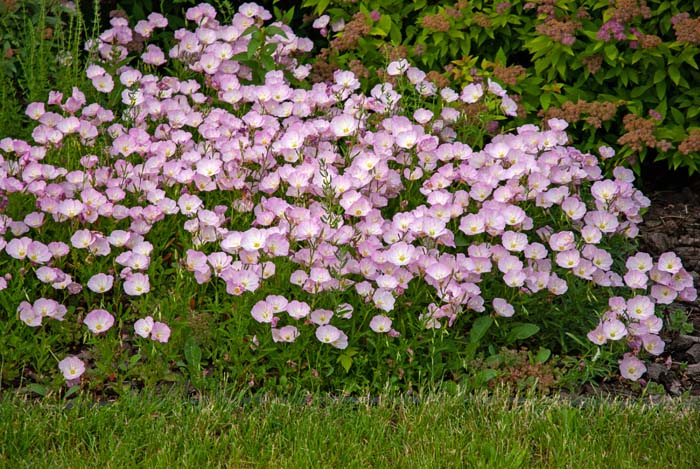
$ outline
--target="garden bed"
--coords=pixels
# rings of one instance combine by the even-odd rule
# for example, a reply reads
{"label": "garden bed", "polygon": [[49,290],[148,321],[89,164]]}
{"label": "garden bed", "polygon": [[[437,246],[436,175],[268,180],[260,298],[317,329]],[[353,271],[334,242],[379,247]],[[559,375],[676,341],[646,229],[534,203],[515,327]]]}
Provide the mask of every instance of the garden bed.
{"label": "garden bed", "polygon": [[[690,178],[677,174],[670,174],[661,170],[657,172],[649,171],[649,174],[661,174],[653,181],[648,181],[644,191],[652,201],[649,211],[645,216],[645,221],[640,227],[640,250],[647,252],[654,256],[669,250],[676,252],[683,260],[685,267],[697,281],[700,276],[700,177],[696,175]],[[693,326],[693,330],[679,331],[667,331],[663,336],[667,346],[666,353],[650,366],[648,373],[651,380],[660,383],[670,395],[678,395],[686,390],[693,395],[700,395],[700,302],[696,301],[674,304],[671,309],[681,311],[687,314],[687,322]],[[665,362],[670,356],[670,369]]]}

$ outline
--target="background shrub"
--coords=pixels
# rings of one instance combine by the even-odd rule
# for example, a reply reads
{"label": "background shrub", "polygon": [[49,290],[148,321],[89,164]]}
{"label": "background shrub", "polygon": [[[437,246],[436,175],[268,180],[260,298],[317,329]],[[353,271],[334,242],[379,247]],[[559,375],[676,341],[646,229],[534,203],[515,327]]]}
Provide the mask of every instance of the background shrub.
{"label": "background shrub", "polygon": [[514,0],[510,2],[469,1],[447,2],[376,0],[361,0],[354,3],[330,0],[305,0],[302,5],[310,21],[323,14],[330,16],[329,26],[321,28],[317,41],[322,48],[314,66],[316,80],[325,79],[337,66],[348,67],[371,83],[379,79],[378,70],[389,60],[408,56],[423,68],[433,70],[435,81],[470,82],[483,76],[494,77],[520,95],[521,114],[531,121],[537,118],[560,117],[574,124],[574,138],[587,151],[604,143],[622,147],[613,163],[630,165],[639,173],[643,161],[663,160],[673,169],[681,168],[691,174],[700,168],[700,129],[697,116],[700,112],[700,90],[695,85],[700,79],[696,57],[700,49],[700,4],[693,2],[629,0]]}

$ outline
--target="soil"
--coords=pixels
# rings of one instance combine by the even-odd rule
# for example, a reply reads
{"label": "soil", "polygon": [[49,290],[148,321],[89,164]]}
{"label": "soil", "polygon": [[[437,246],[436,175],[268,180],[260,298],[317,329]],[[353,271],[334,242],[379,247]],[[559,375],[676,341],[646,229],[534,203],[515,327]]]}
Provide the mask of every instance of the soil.
{"label": "soil", "polygon": [[[700,175],[696,174],[690,177],[680,171],[672,174],[662,167],[651,167],[644,170],[645,175],[654,175],[653,179],[647,179],[642,186],[643,193],[651,199],[651,205],[648,212],[644,215],[644,223],[640,226],[639,251],[649,252],[656,259],[662,252],[673,251],[682,258],[684,267],[694,278],[694,286],[700,289]],[[668,317],[664,318],[664,331],[661,336],[666,343],[666,350],[655,362],[648,366],[648,372],[644,378],[649,381],[659,383],[668,395],[675,396],[683,394],[700,395],[700,300],[689,303],[672,303],[668,311],[679,310],[684,311],[688,316],[688,321],[693,327],[692,331],[681,332],[669,330]]]}

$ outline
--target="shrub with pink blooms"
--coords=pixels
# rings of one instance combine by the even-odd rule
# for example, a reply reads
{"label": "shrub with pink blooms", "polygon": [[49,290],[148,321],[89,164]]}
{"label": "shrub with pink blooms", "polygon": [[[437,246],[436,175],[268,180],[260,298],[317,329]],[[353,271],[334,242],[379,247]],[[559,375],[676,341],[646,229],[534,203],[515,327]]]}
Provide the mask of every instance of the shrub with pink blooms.
{"label": "shrub with pink blooms", "polygon": [[[364,95],[353,72],[337,70],[333,82],[304,85],[309,69],[298,57],[313,45],[280,22],[266,24],[271,14],[251,3],[242,5],[229,24],[218,21],[212,6],[203,4],[187,10],[188,27],[175,31],[173,48],[166,51],[150,44],[139,57],[128,56],[134,30],[125,18],[112,18],[111,27],[86,48],[96,53],[86,71],[94,89],[52,94],[47,103],[31,103],[26,113],[37,122],[30,141],[0,139],[0,263],[5,351],[3,383],[18,379],[21,370],[32,370],[37,382],[60,376],[98,390],[185,379],[200,382],[204,376],[233,376],[239,385],[348,389],[396,387],[410,389],[426,379],[472,379],[474,358],[497,354],[499,346],[538,346],[588,362],[618,367],[621,376],[635,381],[644,373],[644,362],[664,352],[659,336],[665,304],[696,298],[692,279],[673,252],[654,259],[631,248],[649,200],[633,186],[633,173],[622,167],[603,175],[599,156],[583,153],[568,144],[565,121],[552,119],[547,129],[524,125],[485,141],[469,127],[465,104],[480,102],[488,119],[504,119],[514,113],[514,103],[500,84],[470,85],[461,90],[439,89],[405,60],[389,63],[387,73],[395,84],[383,83]],[[154,13],[137,30],[145,38],[168,21]]]}

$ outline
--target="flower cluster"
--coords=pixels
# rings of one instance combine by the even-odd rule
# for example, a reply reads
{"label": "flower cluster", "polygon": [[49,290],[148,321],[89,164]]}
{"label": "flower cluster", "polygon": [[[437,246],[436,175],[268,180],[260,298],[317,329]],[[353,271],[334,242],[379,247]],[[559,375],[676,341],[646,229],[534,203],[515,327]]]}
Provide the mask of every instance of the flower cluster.
{"label": "flower cluster", "polygon": [[[229,26],[218,22],[213,8],[206,4],[189,9],[186,17],[197,25],[194,31],[178,29],[169,57],[185,64],[201,81],[149,75],[124,64],[111,76],[108,65],[123,58],[131,29],[119,18],[100,38],[98,49],[105,62],[87,70],[95,88],[103,93],[119,82],[125,111],[118,120],[111,110],[87,102],[78,88],[66,99],[54,92],[48,103],[31,103],[26,113],[38,122],[32,143],[6,138],[0,142],[0,189],[9,194],[28,194],[35,200],[35,210],[18,220],[0,214],[0,246],[8,256],[30,267],[40,282],[75,296],[86,293],[100,295],[118,290],[129,300],[149,293],[154,246],[146,239],[156,225],[175,220],[192,241],[182,256],[182,264],[198,284],[220,284],[232,297],[263,291],[283,262],[295,265],[287,281],[296,295],[269,294],[248,312],[256,322],[267,325],[274,342],[293,342],[302,334],[314,335],[318,341],[343,350],[351,339],[343,328],[359,305],[372,313],[369,330],[396,338],[402,333],[392,328],[408,287],[417,285],[431,292],[418,317],[425,328],[451,327],[460,317],[488,314],[510,317],[521,313],[518,297],[531,295],[562,296],[574,283],[631,291],[630,300],[615,296],[590,340],[597,344],[626,337],[634,358],[643,350],[653,354],[662,349],[658,335],[661,325],[653,305],[695,298],[693,283],[677,257],[669,253],[656,262],[641,253],[627,260],[627,273],[616,273],[606,240],[613,237],[635,238],[648,199],[633,187],[631,171],[617,167],[612,179],[604,179],[597,157],[567,146],[566,121],[551,118],[548,131],[529,124],[496,137],[478,151],[456,138],[464,119],[459,106],[493,99],[504,115],[515,115],[517,105],[496,82],[470,84],[461,90],[440,89],[404,59],[390,63],[385,72],[404,85],[402,90],[387,83],[376,86],[368,96],[358,92],[361,83],[351,71],[336,71],[332,82],[318,83],[309,89],[293,88],[282,69],[302,78],[310,71],[291,55],[312,45],[281,24],[274,24],[285,33],[267,37],[281,70],[266,73],[264,84],[247,84],[251,71],[232,59],[248,47],[247,29],[271,17],[258,5],[243,4]],[[18,307],[20,319],[34,327],[45,317],[62,320],[67,308],[43,297]],[[73,279],[62,259],[69,255],[109,259],[113,270]],[[51,154],[70,142],[79,142],[85,150],[77,170],[46,162]],[[133,324],[136,335],[167,343],[171,329],[149,316]],[[111,313],[97,308],[85,317],[85,324],[95,335],[107,331],[115,321]],[[35,239],[49,223],[70,226],[71,239],[44,244]],[[164,22],[156,15],[136,27],[144,38]],[[162,64],[161,52],[149,45],[141,59],[151,65]],[[61,367],[66,377],[77,378],[85,368],[64,360]],[[405,93],[414,101],[431,95],[438,106],[410,108]],[[623,373],[642,369],[626,360]],[[342,302],[322,304],[326,298],[343,298]],[[241,226],[240,222],[247,213],[253,221]],[[107,233],[101,226],[119,226]]]}

